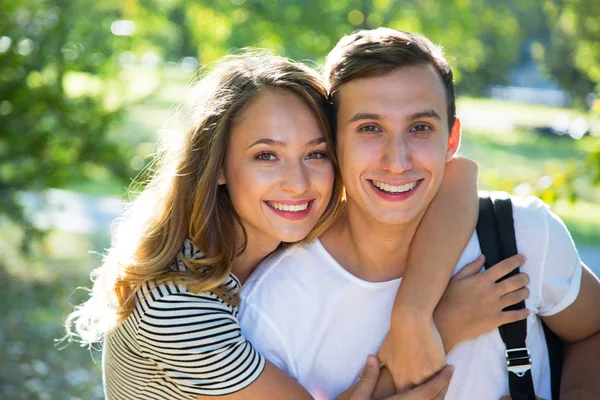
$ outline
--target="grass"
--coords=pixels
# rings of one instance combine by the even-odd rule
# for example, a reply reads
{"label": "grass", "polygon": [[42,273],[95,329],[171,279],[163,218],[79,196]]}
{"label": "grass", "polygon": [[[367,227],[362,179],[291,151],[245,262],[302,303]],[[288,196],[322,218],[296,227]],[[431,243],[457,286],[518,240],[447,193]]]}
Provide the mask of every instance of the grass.
{"label": "grass", "polygon": [[90,353],[73,344],[60,351],[55,340],[64,336],[65,331],[62,325],[65,318],[72,309],[72,305],[81,302],[86,295],[86,291],[74,291],[78,286],[89,285],[89,271],[99,262],[99,257],[87,254],[87,250],[93,246],[93,242],[105,242],[107,238],[88,238],[60,233],[51,233],[39,244],[33,247],[31,257],[25,257],[17,250],[22,233],[17,227],[3,224],[0,230],[0,244],[3,256],[0,260],[0,290],[3,307],[2,328],[0,332],[0,357],[3,361],[0,365],[0,399],[103,399],[100,356],[99,352]]}
{"label": "grass", "polygon": [[600,188],[591,186],[589,176],[585,175],[582,161],[586,159],[592,148],[598,144],[597,139],[589,136],[576,140],[562,136],[549,136],[537,132],[532,128],[550,125],[557,115],[564,115],[571,119],[586,117],[580,111],[547,106],[526,105],[518,103],[486,99],[461,98],[458,102],[458,113],[467,115],[466,120],[471,122],[463,131],[460,153],[477,161],[480,166],[480,187],[485,190],[505,190],[510,192],[520,184],[529,184],[534,195],[542,192],[537,188],[539,179],[544,176],[551,176],[556,192],[564,191],[562,180],[568,178],[569,170],[576,167],[574,183],[579,199],[573,203],[564,200],[552,201],[551,209],[561,217],[571,232],[576,244],[600,246]]}

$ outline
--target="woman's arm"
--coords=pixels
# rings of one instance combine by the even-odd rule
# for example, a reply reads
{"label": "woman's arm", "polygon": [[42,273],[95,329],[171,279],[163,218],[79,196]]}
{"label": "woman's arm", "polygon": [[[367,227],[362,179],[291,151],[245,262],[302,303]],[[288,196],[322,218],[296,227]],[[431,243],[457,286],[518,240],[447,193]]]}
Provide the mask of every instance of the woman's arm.
{"label": "woman's arm", "polygon": [[[483,255],[466,266],[452,278],[434,313],[434,321],[442,337],[446,354],[450,352],[453,347],[461,341],[479,336],[503,324],[509,323],[526,318],[531,312],[526,309],[503,311],[506,307],[526,299],[529,295],[529,290],[525,287],[529,282],[528,274],[520,273],[500,282],[496,282],[514,269],[523,265],[525,258],[519,254],[502,261],[485,271],[481,272],[484,260]],[[389,371],[383,368],[373,394],[373,399],[380,399],[391,395],[396,391],[394,382]]]}
{"label": "woman's arm", "polygon": [[382,364],[389,368],[397,388],[401,389],[410,384],[418,384],[425,381],[445,366],[444,346],[433,320],[433,313],[449,282],[453,269],[474,231],[478,214],[477,175],[477,164],[469,159],[457,157],[447,163],[444,178],[439,191],[427,210],[421,222],[411,245],[407,269],[395,300],[391,321],[391,329],[378,354]]}
{"label": "woman's arm", "polygon": [[[376,386],[380,387],[381,375],[377,357],[370,356],[358,382],[335,399],[340,400],[391,400],[434,399],[438,395],[443,396],[449,384],[453,372],[453,368],[447,368],[427,382],[404,394],[394,394],[391,378],[388,373],[386,387],[392,390],[379,389],[379,393],[375,393]],[[233,394],[216,397],[225,400],[291,399],[289,400],[313,400],[312,396],[296,381],[267,361],[264,371],[257,380],[245,388]],[[214,396],[200,396],[196,398],[207,400],[216,398]]]}
{"label": "woman's arm", "polygon": [[266,399],[268,398],[279,399],[304,400],[313,400],[313,398],[299,383],[267,360],[264,370],[256,380],[242,390],[228,395],[218,396],[198,396],[198,399],[208,399],[241,400]]}

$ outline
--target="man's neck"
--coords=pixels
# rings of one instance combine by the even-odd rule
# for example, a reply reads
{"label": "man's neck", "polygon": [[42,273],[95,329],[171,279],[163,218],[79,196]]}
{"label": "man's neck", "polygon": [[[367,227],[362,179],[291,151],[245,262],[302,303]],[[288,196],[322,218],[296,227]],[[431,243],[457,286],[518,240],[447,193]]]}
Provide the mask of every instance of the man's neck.
{"label": "man's neck", "polygon": [[355,210],[349,205],[343,216],[319,239],[326,249],[342,267],[355,276],[366,281],[377,282],[388,281],[403,277],[406,267],[410,245],[421,218],[417,218],[409,223],[401,225],[388,225],[379,223],[363,213],[359,210]]}

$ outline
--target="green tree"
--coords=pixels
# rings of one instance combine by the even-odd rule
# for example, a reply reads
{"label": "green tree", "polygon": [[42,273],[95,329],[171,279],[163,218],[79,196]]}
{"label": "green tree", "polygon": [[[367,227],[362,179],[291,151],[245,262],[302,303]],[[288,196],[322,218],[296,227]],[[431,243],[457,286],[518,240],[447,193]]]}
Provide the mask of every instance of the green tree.
{"label": "green tree", "polygon": [[482,95],[490,84],[502,84],[507,82],[510,70],[517,60],[527,34],[519,19],[521,3],[515,0],[500,2],[488,0],[452,0],[445,2],[430,0],[409,0],[401,2],[397,0],[235,0],[180,0],[171,2],[172,16],[184,17],[182,26],[186,33],[177,35],[180,39],[186,37],[193,40],[200,63],[210,62],[234,49],[247,46],[265,47],[296,59],[321,61],[340,37],[357,29],[384,26],[422,33],[443,46],[451,59],[463,92]]}
{"label": "green tree", "polygon": [[[564,51],[560,52],[568,57],[559,60],[549,57],[548,61],[551,67],[558,67],[559,62],[566,63],[573,66],[590,81],[597,85],[600,85],[600,29],[598,23],[600,19],[600,2],[593,0],[545,0],[544,8],[549,18],[552,22],[553,32],[551,44]],[[564,48],[568,46],[571,50],[568,54]]]}
{"label": "green tree", "polygon": [[124,177],[130,175],[123,146],[107,137],[109,131],[119,121],[120,110],[118,105],[108,106],[106,101],[107,89],[104,78],[115,74],[114,52],[118,49],[118,38],[111,34],[111,22],[119,18],[118,2],[92,2],[81,0],[23,0],[18,2],[2,2],[0,23],[0,160],[0,213],[31,229],[31,225],[19,206],[16,196],[19,191],[63,186],[71,181],[84,178],[98,169],[105,169],[116,176]]}

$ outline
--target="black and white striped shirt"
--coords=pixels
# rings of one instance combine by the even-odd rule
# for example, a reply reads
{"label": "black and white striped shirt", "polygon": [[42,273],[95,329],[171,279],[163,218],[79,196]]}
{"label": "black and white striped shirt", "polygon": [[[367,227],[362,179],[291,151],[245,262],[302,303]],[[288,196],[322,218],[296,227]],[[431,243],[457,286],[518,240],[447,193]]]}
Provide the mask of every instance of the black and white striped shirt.
{"label": "black and white striped shirt", "polygon": [[[225,395],[241,390],[256,380],[264,368],[265,360],[241,334],[238,318],[238,307],[233,307],[210,292],[191,293],[184,286],[171,283],[155,285],[149,281],[136,295],[136,306],[131,315],[116,328],[108,334],[105,342],[103,358],[104,382],[106,398],[110,400],[133,399],[194,399],[199,395]],[[204,256],[187,239],[182,250],[186,258],[200,258]],[[239,290],[240,282],[231,274],[224,285],[228,290]],[[171,267],[180,269],[186,266],[178,259]]]}

